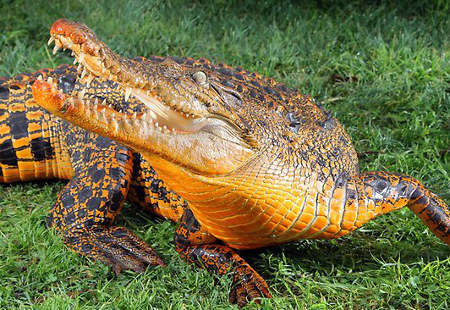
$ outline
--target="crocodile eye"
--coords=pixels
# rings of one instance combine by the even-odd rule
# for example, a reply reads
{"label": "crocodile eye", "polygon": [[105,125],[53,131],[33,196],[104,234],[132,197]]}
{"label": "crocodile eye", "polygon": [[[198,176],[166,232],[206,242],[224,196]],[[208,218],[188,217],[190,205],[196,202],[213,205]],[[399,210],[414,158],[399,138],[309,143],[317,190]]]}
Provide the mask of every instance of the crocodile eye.
{"label": "crocodile eye", "polygon": [[205,85],[207,82],[207,77],[205,73],[201,71],[199,71],[193,74],[194,81],[195,80],[198,84],[202,85]]}

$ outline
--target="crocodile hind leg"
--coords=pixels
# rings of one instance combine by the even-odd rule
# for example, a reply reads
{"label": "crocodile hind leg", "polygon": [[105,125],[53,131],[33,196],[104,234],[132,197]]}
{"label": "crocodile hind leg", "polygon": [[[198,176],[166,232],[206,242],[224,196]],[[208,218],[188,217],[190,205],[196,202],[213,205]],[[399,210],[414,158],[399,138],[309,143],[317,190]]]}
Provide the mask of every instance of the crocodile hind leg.
{"label": "crocodile hind leg", "polygon": [[[65,244],[75,251],[95,260],[99,260],[113,267],[116,274],[125,269],[130,269],[141,273],[147,265],[165,265],[151,247],[128,230],[124,228],[111,225],[122,206],[128,191],[132,167],[131,162],[131,151],[106,138],[82,131],[77,132],[78,128],[71,128],[67,140],[87,140],[82,153],[74,143],[71,156],[74,163],[75,175],[59,194],[56,202],[52,209],[48,223],[62,233]],[[79,133],[86,135],[86,139],[80,138]]]}
{"label": "crocodile hind leg", "polygon": [[411,177],[383,171],[363,173],[360,177],[363,183],[367,197],[372,201],[375,207],[375,211],[372,217],[398,209],[406,206],[417,215],[428,228],[439,238],[450,246],[450,211],[445,202],[436,195],[423,186],[421,182]]}
{"label": "crocodile hind leg", "polygon": [[411,177],[383,171],[377,171],[364,173],[356,177],[349,182],[345,188],[346,195],[346,199],[339,232],[331,237],[332,238],[342,235],[359,227],[376,216],[396,210],[406,206],[417,215],[428,228],[439,238],[450,246],[450,211],[445,202],[436,195],[423,186],[421,182]]}
{"label": "crocodile hind leg", "polygon": [[268,285],[262,277],[246,262],[236,253],[232,249],[225,245],[216,243],[217,239],[204,230],[194,216],[190,209],[185,209],[177,230],[175,238],[176,249],[187,262],[193,263],[200,267],[217,273],[223,275],[229,272],[233,272],[233,286],[231,290],[229,299],[231,303],[236,303],[242,307],[252,300],[259,303],[258,299],[262,297],[271,298]]}

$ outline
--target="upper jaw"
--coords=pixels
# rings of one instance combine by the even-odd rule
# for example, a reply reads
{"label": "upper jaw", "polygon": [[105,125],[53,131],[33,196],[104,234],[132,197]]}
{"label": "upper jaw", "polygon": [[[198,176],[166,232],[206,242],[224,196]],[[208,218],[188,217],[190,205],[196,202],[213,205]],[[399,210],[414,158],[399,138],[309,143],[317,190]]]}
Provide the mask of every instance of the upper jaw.
{"label": "upper jaw", "polygon": [[[107,45],[100,41],[92,31],[84,25],[64,19],[60,19],[54,23],[50,31],[50,38],[48,44],[55,43],[54,54],[60,49],[70,49],[74,58],[74,64],[78,63],[78,76],[88,87],[94,79],[111,80],[117,83],[122,90],[126,101],[131,97],[135,97],[147,106],[149,114],[153,116],[155,124],[168,123],[163,125],[170,127],[168,122],[181,131],[199,130],[199,125],[209,114],[206,108],[194,96],[190,96],[189,100],[178,100],[172,96],[168,81],[163,81],[155,65],[123,58],[111,50]],[[84,94],[82,90],[78,94],[81,100]]]}
{"label": "upper jaw", "polygon": [[[91,81],[112,80],[122,88],[126,101],[131,95],[140,100],[147,108],[145,113],[128,115],[115,110],[104,102],[84,98],[84,90],[68,95],[58,91],[53,81],[36,81],[33,86],[33,98],[44,108],[78,126],[108,137],[149,156],[156,156],[179,167],[184,167],[193,173],[208,174],[224,174],[235,170],[252,155],[253,151],[241,137],[240,132],[225,119],[215,118],[200,101],[186,91],[180,94],[171,83],[184,74],[183,69],[171,64],[161,63],[160,67],[152,62],[139,62],[123,58],[113,52],[102,42],[98,40],[93,32],[83,25],[65,20],[59,20],[52,26],[50,43],[55,42],[54,54],[60,48],[71,50],[76,62],[80,62],[78,77],[88,88]],[[189,79],[183,79],[184,88],[190,88]],[[171,74],[178,72],[180,76],[170,79]]]}

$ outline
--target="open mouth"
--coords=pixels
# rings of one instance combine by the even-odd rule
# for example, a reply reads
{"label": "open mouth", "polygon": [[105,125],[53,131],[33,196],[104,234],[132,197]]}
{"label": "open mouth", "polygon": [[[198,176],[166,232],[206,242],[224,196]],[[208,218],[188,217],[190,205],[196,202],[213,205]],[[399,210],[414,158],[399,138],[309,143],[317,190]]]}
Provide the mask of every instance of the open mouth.
{"label": "open mouth", "polygon": [[[183,66],[173,61],[133,60],[121,57],[100,41],[90,29],[81,24],[62,19],[55,22],[51,28],[49,44],[55,43],[54,54],[60,49],[69,49],[79,66],[74,89],[64,92],[59,89],[56,82],[50,78],[46,81],[36,80],[32,87],[33,97],[38,104],[52,113],[71,123],[87,130],[107,137],[142,153],[160,173],[170,175],[179,169],[195,174],[210,175],[226,174],[238,168],[254,154],[253,149],[248,142],[248,138],[244,141],[242,131],[216,106],[211,107],[211,101],[216,99],[205,85],[208,76],[202,71],[191,72],[195,67]],[[109,92],[107,85],[112,85]]]}
{"label": "open mouth", "polygon": [[[104,43],[98,40],[93,32],[83,25],[65,20],[58,20],[52,27],[48,44],[55,44],[53,51],[55,55],[59,49],[70,49],[74,60],[74,64],[78,63],[77,74],[77,80],[88,88],[94,79],[101,81],[111,80],[117,83],[126,101],[133,97],[142,103],[148,109],[143,113],[136,113],[130,114],[115,110],[111,105],[91,98],[85,98],[86,89],[82,89],[70,96],[64,97],[64,104],[59,108],[63,110],[78,109],[105,124],[114,130],[118,130],[122,123],[127,126],[151,129],[161,133],[186,133],[198,131],[207,124],[206,112],[197,100],[195,104],[170,99],[168,92],[162,93],[156,88],[152,77],[144,73],[146,71],[141,69],[143,64],[139,62],[122,58],[109,49]],[[56,88],[52,87],[52,92],[57,92]],[[52,85],[52,80],[46,81]]]}

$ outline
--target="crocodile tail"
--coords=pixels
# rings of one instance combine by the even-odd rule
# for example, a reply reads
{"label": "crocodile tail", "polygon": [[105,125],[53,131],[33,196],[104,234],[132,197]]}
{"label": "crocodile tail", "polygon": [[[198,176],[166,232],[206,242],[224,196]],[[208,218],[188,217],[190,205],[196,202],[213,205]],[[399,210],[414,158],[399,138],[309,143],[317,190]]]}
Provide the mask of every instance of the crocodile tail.
{"label": "crocodile tail", "polygon": [[419,181],[411,177],[382,171],[363,173],[359,177],[364,190],[361,196],[366,196],[366,217],[357,225],[359,226],[364,222],[381,214],[396,210],[406,206],[417,215],[428,228],[439,238],[450,246],[450,210],[447,204],[435,194],[430,191]]}
{"label": "crocodile tail", "polygon": [[46,76],[60,74],[63,68],[45,69],[34,73],[22,74],[12,77],[6,77],[0,78],[0,183],[9,183],[41,179],[62,178],[71,178],[71,166],[63,164],[59,137],[56,133],[58,123],[54,117],[34,103],[31,90],[31,84],[41,75]]}

